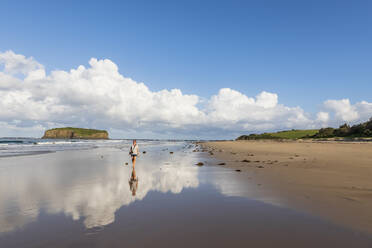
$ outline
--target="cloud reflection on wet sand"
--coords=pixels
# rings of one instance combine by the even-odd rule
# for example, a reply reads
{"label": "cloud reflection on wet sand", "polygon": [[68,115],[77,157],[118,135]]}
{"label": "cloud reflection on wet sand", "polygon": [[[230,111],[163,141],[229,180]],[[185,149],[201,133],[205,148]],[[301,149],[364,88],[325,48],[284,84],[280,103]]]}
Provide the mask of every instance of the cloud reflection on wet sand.
{"label": "cloud reflection on wet sand", "polygon": [[[123,165],[123,154],[116,151],[101,149],[100,153],[104,154],[105,159],[100,161],[96,149],[88,151],[74,151],[17,158],[11,158],[1,161],[1,165],[8,164],[0,175],[0,232],[10,232],[22,227],[31,222],[36,221],[41,210],[51,214],[63,213],[75,220],[84,219],[85,228],[90,228],[107,225],[115,221],[115,212],[120,208],[142,199],[151,191],[170,192],[177,195],[185,188],[194,188],[199,186],[198,173],[198,168],[191,166],[193,163],[192,159],[181,152],[173,154],[170,161],[169,154],[156,152],[140,157],[136,167],[136,171],[139,178],[138,188],[135,196],[132,196],[128,182],[131,171],[131,165]],[[68,154],[68,159],[62,158]],[[87,164],[81,164],[85,160]]]}

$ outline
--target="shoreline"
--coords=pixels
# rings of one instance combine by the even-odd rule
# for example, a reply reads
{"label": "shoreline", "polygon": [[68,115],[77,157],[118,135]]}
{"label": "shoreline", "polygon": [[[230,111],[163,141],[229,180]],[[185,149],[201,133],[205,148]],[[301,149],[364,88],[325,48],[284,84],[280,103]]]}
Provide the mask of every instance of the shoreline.
{"label": "shoreline", "polygon": [[372,233],[372,181],[372,143],[366,142],[350,142],[330,141],[324,142],[314,141],[279,141],[266,140],[262,141],[225,141],[203,142],[199,143],[202,148],[209,152],[211,156],[223,162],[223,167],[240,171],[240,175],[246,180],[253,182],[257,187],[256,193],[252,194],[253,198],[262,199],[278,198],[288,207],[322,217],[328,220],[363,232]]}

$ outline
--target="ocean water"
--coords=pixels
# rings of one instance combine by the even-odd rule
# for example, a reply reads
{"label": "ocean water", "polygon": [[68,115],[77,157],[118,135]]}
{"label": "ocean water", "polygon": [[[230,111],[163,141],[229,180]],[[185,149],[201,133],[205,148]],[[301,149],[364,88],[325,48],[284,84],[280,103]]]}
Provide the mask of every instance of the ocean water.
{"label": "ocean water", "polygon": [[[72,139],[50,139],[28,138],[17,138],[0,138],[0,157],[18,156],[39,154],[46,153],[69,150],[78,150],[99,148],[106,147],[111,147],[122,148],[127,146],[132,143],[132,140],[119,139],[101,140],[94,140]],[[167,141],[147,140],[139,140],[138,142],[146,146],[153,145],[166,144]]]}

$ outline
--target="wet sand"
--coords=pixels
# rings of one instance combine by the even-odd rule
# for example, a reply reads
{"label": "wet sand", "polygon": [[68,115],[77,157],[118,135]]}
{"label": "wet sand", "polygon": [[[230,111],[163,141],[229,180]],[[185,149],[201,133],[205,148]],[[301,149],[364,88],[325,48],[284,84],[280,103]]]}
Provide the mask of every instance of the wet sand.
{"label": "wet sand", "polygon": [[280,205],[284,205],[322,217],[338,224],[372,234],[372,143],[303,142],[253,141],[227,141],[225,142],[208,142],[201,145],[211,151],[211,155],[220,160],[221,166],[234,170],[240,170],[240,176],[242,180],[251,181],[256,189],[249,192],[249,197]]}
{"label": "wet sand", "polygon": [[[247,193],[265,196],[265,185],[255,187],[253,179],[246,181],[245,172],[238,173],[233,170],[219,166],[208,166],[217,162],[206,153],[195,153],[189,143],[166,142],[155,144],[140,143],[141,154],[137,159],[135,170],[139,185],[133,189],[129,182],[133,171],[128,153],[129,146],[65,151],[38,155],[0,158],[0,247],[175,247],[346,247],[372,247],[372,235],[354,231],[310,214],[289,208],[284,204],[277,206],[256,200]],[[205,166],[197,166],[197,162],[203,162]]]}

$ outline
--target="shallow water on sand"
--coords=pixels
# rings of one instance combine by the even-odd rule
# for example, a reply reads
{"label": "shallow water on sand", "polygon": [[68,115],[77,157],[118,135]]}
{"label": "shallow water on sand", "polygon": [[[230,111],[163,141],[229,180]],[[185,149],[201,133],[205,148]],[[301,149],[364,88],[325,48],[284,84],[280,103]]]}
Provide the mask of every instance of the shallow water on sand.
{"label": "shallow water on sand", "polygon": [[[238,172],[210,165],[217,163],[193,151],[186,142],[144,142],[139,145],[141,150],[146,152],[137,159],[135,170],[138,181],[131,181],[132,171],[131,161],[128,155],[129,145],[124,145],[85,150],[72,150],[28,156],[0,158],[0,247],[173,247],[331,247],[372,247],[372,237],[340,227],[315,217],[280,206],[264,203],[244,196],[254,188],[254,184],[239,179]],[[206,166],[199,167],[194,164],[202,160]],[[280,198],[271,200],[280,205]]]}

